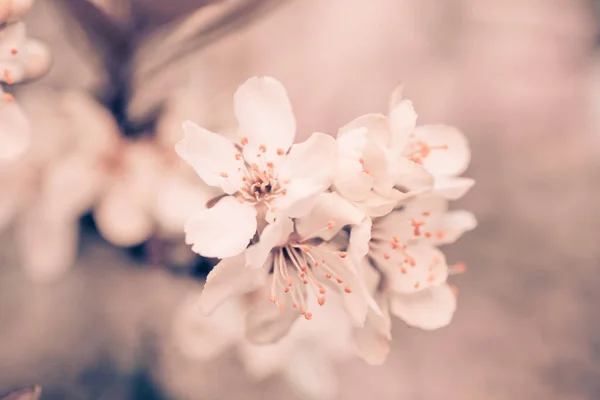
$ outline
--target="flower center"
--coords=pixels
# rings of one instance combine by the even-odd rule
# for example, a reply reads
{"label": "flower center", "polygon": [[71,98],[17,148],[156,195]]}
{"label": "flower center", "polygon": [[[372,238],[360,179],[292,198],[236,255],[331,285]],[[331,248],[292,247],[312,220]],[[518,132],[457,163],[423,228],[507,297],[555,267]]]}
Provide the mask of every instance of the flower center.
{"label": "flower center", "polygon": [[[275,199],[281,196],[285,196],[288,191],[284,188],[291,181],[280,179],[277,169],[273,163],[264,161],[263,156],[266,151],[266,145],[260,145],[258,155],[257,153],[258,162],[250,164],[245,160],[241,151],[235,154],[235,158],[242,163],[238,168],[238,172],[242,175],[242,183],[236,196],[239,202],[249,202],[253,204],[263,203],[273,211],[276,209],[270,203]],[[242,147],[247,144],[247,140],[242,139]],[[221,173],[222,178],[228,178],[227,173]],[[284,155],[277,151],[278,156]]]}
{"label": "flower center", "polygon": [[292,243],[275,250],[273,264],[271,294],[268,299],[279,306],[282,312],[286,311],[282,300],[284,296],[290,296],[292,301],[292,307],[297,310],[308,320],[312,319],[312,314],[309,310],[308,297],[314,297],[317,303],[322,307],[326,302],[326,296],[325,281],[335,281],[346,294],[352,293],[352,288],[344,284],[343,271],[334,263],[326,262],[326,253],[335,253],[335,257],[347,258],[346,252],[320,249],[307,244],[297,243]]}

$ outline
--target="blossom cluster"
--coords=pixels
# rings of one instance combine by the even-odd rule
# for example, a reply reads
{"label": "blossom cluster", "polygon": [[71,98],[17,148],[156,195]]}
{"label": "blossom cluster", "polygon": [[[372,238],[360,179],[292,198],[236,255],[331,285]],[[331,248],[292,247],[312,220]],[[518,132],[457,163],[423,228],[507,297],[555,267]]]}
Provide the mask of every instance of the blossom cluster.
{"label": "blossom cluster", "polygon": [[12,94],[5,92],[2,85],[10,85],[28,80],[39,76],[48,68],[50,58],[48,50],[41,42],[27,37],[25,23],[20,20],[29,10],[32,4],[31,0],[0,1],[0,160],[14,160],[23,154],[27,149],[30,143],[30,126],[24,113],[14,100]]}
{"label": "blossom cluster", "polygon": [[244,335],[255,344],[277,343],[304,320],[317,319],[321,307],[331,307],[348,318],[358,352],[368,363],[383,363],[389,351],[392,314],[414,327],[435,329],[449,324],[456,307],[456,292],[447,283],[448,275],[464,271],[464,264],[448,265],[438,246],[452,242],[477,224],[473,215],[466,211],[448,211],[448,202],[463,196],[475,181],[458,176],[468,167],[470,152],[466,139],[456,128],[440,125],[417,126],[417,116],[410,101],[402,98],[400,87],[392,94],[388,115],[374,114],[361,116],[341,128],[335,136],[314,132],[305,142],[295,143],[296,121],[285,89],[279,81],[269,77],[253,77],[240,86],[234,96],[234,111],[239,125],[234,139],[212,132],[186,120],[183,125],[185,136],[176,146],[177,154],[191,166],[206,185],[216,188],[218,193],[195,211],[185,224],[186,241],[199,255],[221,259],[208,276],[200,301],[201,311],[207,316],[232,298],[244,304]]}

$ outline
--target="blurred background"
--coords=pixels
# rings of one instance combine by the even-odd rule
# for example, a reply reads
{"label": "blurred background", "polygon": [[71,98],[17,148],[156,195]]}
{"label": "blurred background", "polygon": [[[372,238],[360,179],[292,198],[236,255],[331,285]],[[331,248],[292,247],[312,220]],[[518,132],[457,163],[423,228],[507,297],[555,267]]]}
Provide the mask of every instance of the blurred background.
{"label": "blurred background", "polygon": [[[470,270],[452,281],[460,290],[458,310],[451,326],[431,333],[409,329],[396,319],[392,351],[385,366],[372,367],[355,358],[333,361],[336,385],[323,391],[337,399],[485,400],[524,399],[584,400],[600,398],[600,206],[600,53],[597,46],[599,4],[582,0],[377,0],[221,0],[38,0],[26,19],[29,35],[48,44],[54,63],[43,78],[16,88],[15,95],[33,124],[33,146],[17,165],[0,165],[1,219],[0,254],[0,392],[36,383],[44,386],[43,399],[302,399],[277,372],[257,381],[246,372],[234,345],[210,360],[186,356],[176,344],[173,327],[187,296],[199,291],[211,261],[196,259],[184,245],[176,228],[179,218],[160,207],[163,186],[192,191],[193,176],[173,177],[164,172],[173,164],[172,144],[180,138],[179,121],[187,118],[222,132],[232,128],[231,97],[238,85],[252,75],[269,75],[281,80],[288,90],[299,123],[298,141],[316,130],[330,133],[360,114],[386,111],[390,92],[403,82],[405,96],[413,101],[421,122],[457,125],[469,139],[474,157],[466,175],[477,180],[475,188],[455,206],[475,212],[480,226],[445,251],[451,261],[466,261]],[[71,187],[56,183],[51,170],[83,171],[92,158],[104,175],[66,177]],[[141,165],[139,153],[152,154],[154,167]],[[83,190],[90,181],[103,192]],[[164,186],[157,185],[156,164]]]}

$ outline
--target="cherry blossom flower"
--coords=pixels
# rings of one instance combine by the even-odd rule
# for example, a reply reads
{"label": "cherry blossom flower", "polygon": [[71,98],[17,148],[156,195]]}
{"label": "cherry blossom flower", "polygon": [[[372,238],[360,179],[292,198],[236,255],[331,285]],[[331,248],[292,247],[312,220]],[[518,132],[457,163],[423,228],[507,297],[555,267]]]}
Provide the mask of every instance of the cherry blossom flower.
{"label": "cherry blossom flower", "polygon": [[369,239],[368,251],[362,246],[355,246],[351,251],[356,252],[359,257],[367,253],[362,268],[363,274],[378,293],[376,298],[380,304],[381,314],[368,315],[364,329],[358,331],[359,347],[363,356],[372,363],[379,363],[383,361],[388,350],[386,343],[390,339],[389,326],[389,319],[385,317],[387,311],[403,320],[409,325],[429,330],[443,327],[450,322],[456,307],[456,298],[446,281],[449,274],[464,272],[463,263],[448,267],[444,255],[436,246],[452,243],[465,232],[476,227],[475,217],[467,211],[447,211],[448,201],[438,194],[424,194],[416,197],[384,217],[373,219],[372,228],[368,229],[371,222],[367,220],[353,230],[351,236],[358,242],[364,243],[365,238]]}
{"label": "cherry blossom flower", "polygon": [[254,235],[264,225],[263,220],[273,221],[275,214],[292,217],[301,217],[310,211],[319,195],[331,185],[336,165],[336,144],[334,138],[317,132],[304,142],[292,145],[295,136],[296,122],[284,87],[275,79],[268,77],[253,77],[240,86],[234,96],[234,109],[239,125],[237,133],[238,143],[186,121],[183,126],[186,137],[175,147],[179,156],[192,166],[205,183],[222,190],[222,198],[211,208],[199,210],[186,224],[186,240],[193,250],[203,256],[225,258],[240,254],[247,246]]}
{"label": "cherry blossom flower", "polygon": [[248,314],[246,320],[246,331],[249,339],[257,343],[272,343],[284,336],[300,315],[311,321],[314,308],[327,305],[330,296],[341,297],[344,307],[354,324],[359,326],[363,324],[369,307],[377,308],[361,279],[353,258],[347,252],[347,233],[341,228],[361,222],[362,214],[336,193],[322,193],[312,211],[306,216],[293,221],[281,216],[264,229],[258,242],[252,245],[244,252],[236,256],[222,260],[209,274],[200,302],[201,310],[208,315],[227,299],[245,293],[253,292],[261,295],[260,299]]}

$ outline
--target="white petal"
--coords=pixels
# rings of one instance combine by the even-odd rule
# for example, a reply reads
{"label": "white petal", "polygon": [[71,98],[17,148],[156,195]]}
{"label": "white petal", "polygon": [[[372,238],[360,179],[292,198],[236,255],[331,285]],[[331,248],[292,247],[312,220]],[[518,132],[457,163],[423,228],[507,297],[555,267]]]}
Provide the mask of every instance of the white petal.
{"label": "white petal", "polygon": [[337,140],[338,146],[338,163],[334,183],[336,190],[349,199],[355,201],[363,200],[368,194],[373,185],[374,178],[363,171],[362,159],[364,163],[363,155],[367,142],[366,135],[368,131],[364,128],[358,128],[347,132],[343,135],[339,136]]}
{"label": "white petal", "polygon": [[[422,165],[434,175],[447,176],[455,176],[459,175],[465,171],[470,161],[470,151],[468,143],[465,136],[457,129],[451,126],[439,125],[424,125],[416,128],[414,132],[416,140],[420,140],[424,142],[429,146],[435,148],[430,151],[429,155],[422,160]],[[439,146],[447,146],[447,149],[434,149]]]}
{"label": "white petal", "polygon": [[153,231],[154,226],[152,220],[145,209],[142,208],[135,200],[135,196],[131,192],[128,186],[123,182],[119,182],[112,187],[104,198],[100,202],[94,211],[94,219],[101,234],[106,240],[118,246],[127,247],[139,244],[149,238]]}
{"label": "white petal", "polygon": [[436,245],[453,243],[461,237],[463,233],[475,229],[477,222],[475,217],[471,212],[461,210],[447,212],[441,220],[435,235],[432,236],[433,242]]}
{"label": "white petal", "polygon": [[291,296],[282,296],[278,300],[285,308],[284,312],[275,304],[269,301],[267,296],[265,295],[259,298],[256,304],[246,316],[246,336],[250,342],[257,344],[268,344],[277,342],[286,335],[301,314],[293,310]]}
{"label": "white petal", "polygon": [[218,190],[205,185],[200,182],[193,184],[183,177],[172,174],[161,183],[161,188],[157,193],[154,209],[154,216],[161,229],[167,233],[172,235],[183,234],[185,223],[193,214],[196,210],[204,205],[211,199],[219,195]]}
{"label": "white petal", "polygon": [[[11,21],[15,21],[23,17],[29,10],[33,4],[33,0],[14,0],[10,1],[3,1],[0,5],[0,23]],[[33,396],[31,400],[38,399]]]}
{"label": "white petal", "polygon": [[207,280],[200,298],[199,308],[204,315],[208,315],[214,312],[215,309],[228,299],[238,295],[250,292],[259,288],[264,285],[265,277],[265,271],[257,269],[245,268],[245,256],[243,253],[233,257],[224,259],[215,266],[208,276]]}
{"label": "white petal", "polygon": [[287,156],[279,171],[283,179],[291,179],[290,183],[286,186],[287,194],[278,198],[276,204],[280,211],[287,210],[287,215],[294,217],[300,217],[310,211],[308,207],[300,205],[299,209],[294,209],[297,204],[312,198],[314,202],[317,196],[331,186],[335,172],[337,160],[337,145],[334,137],[321,133],[315,133],[304,142],[294,145]]}
{"label": "white petal", "polygon": [[474,185],[475,181],[473,179],[460,177],[436,177],[435,182],[434,188],[437,194],[441,195],[450,200],[456,200],[464,196],[470,188]]}
{"label": "white petal", "polygon": [[357,203],[357,206],[365,212],[368,216],[373,217],[379,217],[384,216],[391,212],[397,204],[397,200],[393,194],[389,197],[383,196],[375,192],[371,192],[366,198],[361,201]]}
{"label": "white petal", "polygon": [[362,261],[369,251],[369,243],[371,239],[371,234],[372,220],[366,216],[359,224],[352,227],[350,234],[348,249],[348,252],[353,259],[355,265],[362,265]]}
{"label": "white petal", "polygon": [[388,159],[388,163],[396,187],[403,192],[415,195],[432,189],[434,185],[434,176],[422,166],[402,156],[394,157],[390,155]]}
{"label": "white petal", "polygon": [[185,136],[175,147],[177,154],[185,161],[193,167],[196,172],[205,183],[211,186],[220,187],[228,194],[235,193],[241,186],[241,175],[237,168],[242,166],[242,160],[237,160],[236,155],[238,151],[233,143],[228,139],[222,136],[202,128],[190,121],[185,121],[183,125]]}
{"label": "white petal", "polygon": [[382,313],[377,313],[370,309],[364,326],[359,328],[355,328],[355,339],[359,356],[365,360],[368,364],[375,365],[380,365],[384,363],[390,350],[391,330],[391,322],[388,308],[387,299],[381,298],[378,303]]}
{"label": "white petal", "polygon": [[207,257],[227,258],[239,254],[245,249],[256,232],[257,227],[256,210],[253,205],[246,203],[241,204],[232,196],[226,196],[215,204],[212,208],[200,210],[188,220],[185,226],[186,243],[192,245],[192,250],[201,255]]}
{"label": "white petal", "polygon": [[291,219],[284,216],[277,218],[274,222],[266,226],[260,236],[259,242],[249,247],[246,251],[246,266],[253,268],[262,268],[269,254],[273,248],[284,244],[288,241],[289,235],[294,231],[294,225]]}
{"label": "white petal", "polygon": [[243,336],[242,317],[234,301],[226,303],[210,316],[205,316],[200,309],[199,296],[195,293],[185,298],[176,310],[173,325],[173,340],[183,354],[187,357],[203,360],[212,360],[234,345]]}
{"label": "white petal", "polygon": [[25,153],[29,146],[31,138],[31,132],[30,125],[25,115],[19,106],[12,100],[8,102],[3,98],[4,95],[0,87],[0,160],[14,160]]}
{"label": "white petal", "polygon": [[42,209],[35,207],[25,214],[19,222],[17,233],[21,264],[30,279],[37,281],[51,281],[60,278],[70,269],[74,262],[77,254],[79,230],[77,220],[59,220],[53,216],[48,216]]}
{"label": "white petal", "polygon": [[409,140],[409,136],[415,129],[417,119],[417,115],[410,100],[402,100],[390,110],[389,123],[391,134],[391,148],[400,153],[405,147]]}
{"label": "white petal", "polygon": [[309,400],[327,400],[334,399],[337,391],[337,387],[335,378],[335,374],[325,354],[315,349],[297,349],[285,365],[284,372],[284,376],[294,391],[301,398]]}
{"label": "white petal", "polygon": [[399,104],[403,99],[403,85],[398,85],[391,94],[389,104],[389,110],[391,110]]}
{"label": "white petal", "polygon": [[364,219],[364,214],[355,207],[347,200],[336,193],[321,193],[315,206],[309,214],[296,220],[296,231],[303,240],[319,237],[327,241],[337,234],[345,226],[358,224]]}
{"label": "white petal", "polygon": [[281,83],[272,77],[254,77],[249,79],[238,88],[234,96],[234,108],[236,117],[239,123],[239,138],[246,138],[248,142],[244,149],[244,154],[248,160],[256,160],[256,155],[260,153],[259,147],[263,145],[267,148],[264,157],[274,161],[278,158],[277,153],[279,149],[287,152],[294,140],[296,128],[296,123],[292,108],[285,89]]}
{"label": "white petal", "polygon": [[394,315],[405,321],[408,325],[427,330],[434,330],[445,326],[449,324],[456,309],[456,298],[448,284],[443,284],[438,286],[434,286],[422,291],[411,294],[397,294],[391,298],[391,310]]}
{"label": "white petal", "polygon": [[388,124],[388,118],[381,114],[368,114],[359,117],[342,127],[338,133],[338,139],[343,137],[353,131],[360,128],[367,128],[367,136],[368,140],[372,140],[383,148],[389,148],[391,141],[391,137]]}

